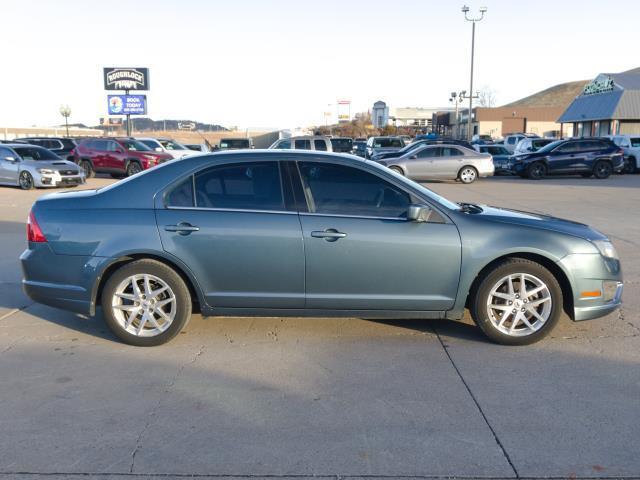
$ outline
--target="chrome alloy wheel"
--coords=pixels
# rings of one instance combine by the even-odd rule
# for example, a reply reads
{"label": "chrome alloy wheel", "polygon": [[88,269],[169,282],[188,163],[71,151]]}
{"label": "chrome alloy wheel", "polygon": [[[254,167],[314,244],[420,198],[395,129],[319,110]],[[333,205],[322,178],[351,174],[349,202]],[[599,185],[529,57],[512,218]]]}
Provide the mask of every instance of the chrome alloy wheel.
{"label": "chrome alloy wheel", "polygon": [[167,283],[158,277],[147,274],[138,274],[126,277],[117,287],[111,301],[113,314],[118,324],[124,331],[139,337],[152,337],[160,334],[168,329],[175,318],[177,307],[176,296]]}
{"label": "chrome alloy wheel", "polygon": [[552,310],[553,302],[549,288],[542,280],[530,274],[516,273],[502,278],[492,287],[487,299],[487,310],[490,320],[495,328],[503,334],[520,337],[532,334],[541,329],[550,317]]}
{"label": "chrome alloy wheel", "polygon": [[462,182],[466,184],[474,182],[476,179],[477,174],[475,169],[470,167],[465,167],[460,173],[460,179]]}

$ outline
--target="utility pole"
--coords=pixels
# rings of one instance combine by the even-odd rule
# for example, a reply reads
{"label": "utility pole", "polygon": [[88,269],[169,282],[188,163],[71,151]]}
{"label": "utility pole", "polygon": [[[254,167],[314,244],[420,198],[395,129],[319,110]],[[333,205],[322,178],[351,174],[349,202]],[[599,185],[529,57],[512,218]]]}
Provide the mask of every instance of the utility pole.
{"label": "utility pole", "polygon": [[60,114],[65,118],[66,137],[69,137],[69,134],[68,119],[71,114],[71,110],[69,106],[65,105],[60,107]]}
{"label": "utility pole", "polygon": [[484,14],[488,11],[486,7],[480,7],[479,11],[480,15],[477,17],[469,17],[468,13],[470,10],[468,6],[464,5],[461,10],[465,16],[465,20],[472,22],[472,33],[471,56],[470,84],[469,93],[468,132],[467,130],[468,141],[471,141],[473,133],[472,130],[472,104],[474,96],[473,95],[473,84],[474,62],[475,38],[475,30],[476,22],[480,21],[484,18]]}
{"label": "utility pole", "polygon": [[459,105],[465,100],[466,96],[466,92],[467,91],[463,90],[459,92],[451,92],[450,96],[449,101],[455,103],[455,123],[454,138],[459,139],[460,135],[459,124]]}

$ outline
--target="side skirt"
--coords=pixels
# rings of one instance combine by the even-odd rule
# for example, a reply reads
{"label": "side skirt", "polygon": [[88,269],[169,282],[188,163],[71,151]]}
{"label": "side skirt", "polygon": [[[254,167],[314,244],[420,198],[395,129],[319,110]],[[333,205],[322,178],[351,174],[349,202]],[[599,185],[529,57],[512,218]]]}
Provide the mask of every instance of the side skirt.
{"label": "side skirt", "polygon": [[442,319],[447,317],[446,312],[440,311],[370,310],[334,310],[312,309],[266,309],[252,308],[248,309],[244,308],[202,308],[202,316],[211,316],[278,317],[330,317],[386,319]]}

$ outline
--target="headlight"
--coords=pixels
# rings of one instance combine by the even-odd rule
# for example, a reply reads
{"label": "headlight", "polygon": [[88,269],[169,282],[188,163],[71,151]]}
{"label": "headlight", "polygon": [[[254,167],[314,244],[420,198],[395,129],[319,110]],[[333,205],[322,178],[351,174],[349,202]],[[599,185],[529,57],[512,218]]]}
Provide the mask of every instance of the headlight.
{"label": "headlight", "polygon": [[41,168],[37,169],[39,173],[44,174],[54,174],[54,171],[50,169],[39,169]]}
{"label": "headlight", "polygon": [[607,240],[596,240],[592,242],[598,249],[600,253],[603,257],[608,258],[619,260],[619,257],[615,248],[611,242]]}

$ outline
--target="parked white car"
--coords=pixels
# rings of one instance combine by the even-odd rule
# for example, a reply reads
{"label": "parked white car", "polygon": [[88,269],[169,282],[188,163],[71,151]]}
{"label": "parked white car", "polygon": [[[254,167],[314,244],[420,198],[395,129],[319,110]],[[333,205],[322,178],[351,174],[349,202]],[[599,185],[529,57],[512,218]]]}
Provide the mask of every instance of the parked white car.
{"label": "parked white car", "polygon": [[141,142],[153,150],[159,152],[169,153],[174,159],[178,159],[194,153],[194,151],[174,140],[163,138],[137,138],[137,140]]}
{"label": "parked white car", "polygon": [[268,149],[286,149],[307,150],[326,151],[331,152],[333,151],[331,142],[329,137],[321,136],[300,136],[296,137],[286,138],[278,140],[271,145]]}
{"label": "parked white car", "polygon": [[522,155],[531,153],[535,152],[544,146],[557,140],[556,139],[544,138],[528,138],[528,137],[519,141],[513,151],[513,155]]}
{"label": "parked white car", "polygon": [[512,134],[505,136],[504,141],[504,147],[512,153],[514,152],[517,144],[522,140],[526,138],[540,138],[536,135],[519,133],[517,134]]}
{"label": "parked white car", "polygon": [[623,149],[625,162],[624,167],[624,173],[636,173],[640,171],[640,135],[608,135],[607,138],[610,138],[615,144]]}

